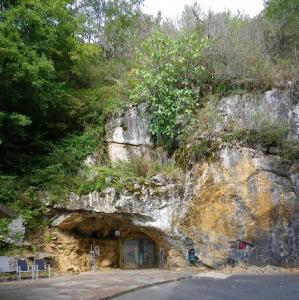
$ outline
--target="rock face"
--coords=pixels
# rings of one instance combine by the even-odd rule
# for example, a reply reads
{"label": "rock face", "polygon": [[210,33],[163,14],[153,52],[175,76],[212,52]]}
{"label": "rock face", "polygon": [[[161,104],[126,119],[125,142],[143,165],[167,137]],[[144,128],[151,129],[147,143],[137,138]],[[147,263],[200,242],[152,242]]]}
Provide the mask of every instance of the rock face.
{"label": "rock face", "polygon": [[294,106],[293,110],[294,122],[296,135],[299,136],[299,103],[295,106]]}
{"label": "rock face", "polygon": [[8,225],[8,232],[7,236],[2,237],[1,235],[0,237],[0,241],[4,241],[6,243],[15,245],[20,246],[22,245],[24,240],[25,234],[25,230],[24,221],[21,215],[19,217],[12,219],[10,223]]}
{"label": "rock face", "polygon": [[235,121],[246,127],[251,128],[259,124],[262,118],[266,118],[271,122],[278,121],[289,126],[292,136],[299,138],[299,104],[293,99],[288,91],[272,90],[260,95],[248,95],[228,97],[222,99],[218,106],[218,111],[224,118],[225,123],[232,121]]}
{"label": "rock face", "polygon": [[[136,183],[134,189],[117,192],[111,187],[99,193],[95,192],[82,197],[72,194],[69,202],[62,213],[57,215],[52,224],[65,230],[79,226],[83,221],[81,212],[125,218],[129,225],[147,233],[153,230],[169,244],[169,253],[180,250],[182,258],[190,245],[191,240],[200,259],[207,264],[215,266],[240,262],[258,265],[270,264],[295,266],[299,265],[299,183],[298,166],[286,162],[278,156],[264,154],[257,150],[223,145],[212,161],[203,161],[196,164],[186,176],[183,183],[175,182],[159,175],[141,184]],[[274,90],[258,96],[238,96],[221,99],[218,108],[226,123],[231,120],[241,122],[246,126],[251,126],[256,112],[266,113],[270,118],[284,122],[290,126],[293,137],[298,137],[299,114],[298,105],[292,100],[287,92]],[[111,161],[128,160],[134,155],[150,155],[151,145],[147,122],[144,113],[146,108],[143,104],[113,115],[107,126],[107,139]],[[170,264],[174,260],[172,255],[169,259]]]}
{"label": "rock face", "polygon": [[66,208],[71,211],[90,211],[107,214],[126,214],[128,219],[134,224],[147,227],[151,227],[166,232],[170,232],[172,227],[172,220],[173,212],[182,205],[182,186],[171,182],[161,181],[157,181],[156,177],[142,185],[136,184],[133,191],[124,190],[118,194],[114,188],[107,188],[102,193],[94,192],[88,195],[80,197],[74,194],[71,195],[70,200]]}
{"label": "rock face", "polygon": [[187,235],[195,241],[197,252],[202,259],[221,264],[243,261],[253,264],[263,265],[268,263],[276,265],[298,264],[299,244],[299,202],[291,178],[292,170],[290,166],[284,164],[280,158],[275,156],[266,156],[259,152],[250,149],[225,147],[220,151],[218,161],[196,165],[193,176],[195,180],[194,191],[184,215],[180,219],[178,227]]}
{"label": "rock face", "polygon": [[107,134],[105,139],[108,143],[109,156],[112,163],[119,161],[128,161],[133,155],[145,156],[149,156],[149,150],[152,145],[148,131],[148,122],[145,115],[146,109],[146,105],[141,103],[140,105],[131,107],[113,114],[107,124],[106,129]]}

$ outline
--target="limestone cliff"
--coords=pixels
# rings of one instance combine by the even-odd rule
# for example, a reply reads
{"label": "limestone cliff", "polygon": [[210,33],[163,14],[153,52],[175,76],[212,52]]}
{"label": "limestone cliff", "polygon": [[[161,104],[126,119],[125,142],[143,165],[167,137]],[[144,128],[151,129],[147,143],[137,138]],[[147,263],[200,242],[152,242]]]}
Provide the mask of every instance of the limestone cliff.
{"label": "limestone cliff", "polygon": [[193,170],[193,177],[195,181],[193,194],[188,203],[184,213],[181,217],[178,226],[184,234],[192,238],[196,243],[196,248],[201,257],[215,263],[233,263],[239,261],[244,261],[254,264],[265,264],[269,263],[277,265],[288,264],[298,264],[299,234],[299,212],[298,191],[296,191],[296,182],[298,182],[298,176],[292,166],[284,164],[281,158],[273,156],[266,156],[260,152],[251,149],[231,147],[224,147],[219,153],[216,161],[196,165]]}
{"label": "limestone cliff", "polygon": [[[299,182],[298,165],[288,162],[276,155],[267,155],[260,150],[228,145],[221,145],[213,160],[196,162],[191,170],[187,172],[183,183],[179,183],[160,175],[154,177],[142,184],[136,183],[133,189],[117,192],[112,188],[80,197],[72,193],[66,207],[53,218],[52,225],[65,230],[78,229],[84,220],[92,216],[109,217],[116,220],[123,219],[127,227],[131,226],[149,235],[160,245],[164,245],[167,249],[169,266],[173,265],[173,256],[180,252],[183,257],[188,246],[188,241],[192,240],[200,259],[210,265],[234,264],[241,261],[251,264],[263,265],[267,264],[295,266],[299,264]],[[290,135],[299,139],[299,105],[289,92],[274,90],[261,95],[237,96],[220,99],[217,109],[224,119],[217,130],[231,120],[236,120],[248,127],[252,126],[250,115],[258,111],[265,113],[271,118],[285,122],[290,128]],[[135,155],[151,157],[153,150],[145,114],[146,106],[139,105],[114,114],[107,125],[107,139],[111,161],[128,160]]]}
{"label": "limestone cliff", "polygon": [[298,99],[296,99],[292,96],[290,91],[283,91],[275,89],[259,95],[249,95],[251,94],[240,96],[238,95],[221,99],[217,107],[218,112],[223,116],[224,123],[227,123],[231,121],[236,121],[246,127],[250,128],[259,123],[259,118],[265,117],[270,121],[279,121],[289,126],[291,136],[299,138],[299,104]]}

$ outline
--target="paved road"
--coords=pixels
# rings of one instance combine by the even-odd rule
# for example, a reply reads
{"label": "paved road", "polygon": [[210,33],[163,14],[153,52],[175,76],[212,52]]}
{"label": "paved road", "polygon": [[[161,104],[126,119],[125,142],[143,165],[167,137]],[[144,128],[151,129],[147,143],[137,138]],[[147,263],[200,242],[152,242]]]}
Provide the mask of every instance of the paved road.
{"label": "paved road", "polygon": [[114,295],[124,292],[128,290],[137,289],[142,287],[180,279],[192,276],[192,272],[175,272],[164,270],[152,269],[150,270],[112,270],[108,271],[83,273],[79,275],[58,277],[49,279],[45,278],[37,280],[27,280],[7,282],[0,283],[0,300],[96,300],[105,299]]}
{"label": "paved road", "polygon": [[299,275],[273,275],[269,276],[263,275],[245,275],[243,276],[233,276],[225,278],[225,276],[214,276],[217,278],[195,278],[152,287],[129,294],[114,299],[117,300],[248,300],[299,300]]}

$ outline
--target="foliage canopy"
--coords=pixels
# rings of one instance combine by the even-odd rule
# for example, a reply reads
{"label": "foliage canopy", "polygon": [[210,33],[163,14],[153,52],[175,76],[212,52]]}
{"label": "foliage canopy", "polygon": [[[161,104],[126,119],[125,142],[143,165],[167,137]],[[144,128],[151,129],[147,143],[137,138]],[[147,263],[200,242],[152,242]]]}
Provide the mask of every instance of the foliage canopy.
{"label": "foliage canopy", "polygon": [[1,164],[2,168],[14,168],[14,165],[22,164],[24,160],[31,158],[22,154],[27,153],[33,154],[38,151],[42,151],[47,145],[47,141],[60,136],[73,120],[68,113],[70,103],[66,84],[70,84],[73,76],[73,69],[76,64],[80,45],[76,37],[78,25],[78,20],[68,7],[68,1],[63,0],[45,1],[39,0],[35,1],[23,0],[1,11],[0,34],[0,88],[1,92],[0,111],[0,127],[1,157],[6,159]]}

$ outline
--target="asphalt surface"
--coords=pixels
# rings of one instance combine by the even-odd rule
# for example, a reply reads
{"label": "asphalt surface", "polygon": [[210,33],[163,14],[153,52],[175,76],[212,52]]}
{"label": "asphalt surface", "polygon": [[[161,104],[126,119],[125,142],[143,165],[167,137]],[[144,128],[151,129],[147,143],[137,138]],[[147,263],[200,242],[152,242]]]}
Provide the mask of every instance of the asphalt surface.
{"label": "asphalt surface", "polygon": [[152,287],[115,298],[117,300],[203,300],[241,300],[245,299],[252,300],[274,300],[278,299],[289,300],[299,300],[299,275],[235,275],[230,277],[208,278],[194,278]]}
{"label": "asphalt surface", "polygon": [[[21,281],[9,281],[0,283],[0,300],[90,300],[111,299],[113,296],[134,290],[167,282],[189,278],[195,274],[191,272],[177,272],[166,270],[155,269],[127,270],[121,270],[114,269],[98,272],[88,272],[77,275],[55,277],[48,279],[46,275],[43,279],[40,275],[39,280],[25,279]],[[26,275],[30,278],[31,273]]]}

